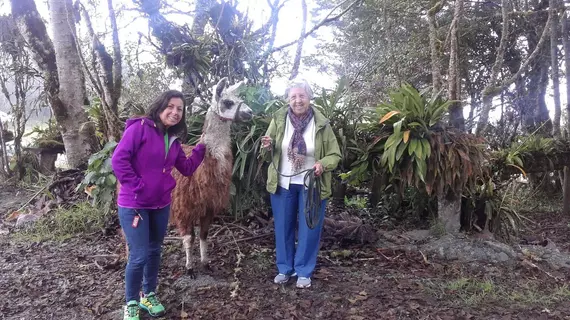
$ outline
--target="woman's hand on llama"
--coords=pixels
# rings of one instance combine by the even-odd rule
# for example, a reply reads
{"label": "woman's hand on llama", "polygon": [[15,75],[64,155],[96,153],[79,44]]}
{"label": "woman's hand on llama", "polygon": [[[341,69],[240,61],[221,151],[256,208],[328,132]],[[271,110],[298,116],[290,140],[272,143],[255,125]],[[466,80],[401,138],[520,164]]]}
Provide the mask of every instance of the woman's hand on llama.
{"label": "woman's hand on llama", "polygon": [[271,137],[267,136],[263,136],[261,139],[261,144],[262,148],[269,149],[271,149],[272,139]]}
{"label": "woman's hand on llama", "polygon": [[316,162],[313,167],[315,175],[316,176],[320,176],[323,172],[323,167],[321,163],[317,162]]}

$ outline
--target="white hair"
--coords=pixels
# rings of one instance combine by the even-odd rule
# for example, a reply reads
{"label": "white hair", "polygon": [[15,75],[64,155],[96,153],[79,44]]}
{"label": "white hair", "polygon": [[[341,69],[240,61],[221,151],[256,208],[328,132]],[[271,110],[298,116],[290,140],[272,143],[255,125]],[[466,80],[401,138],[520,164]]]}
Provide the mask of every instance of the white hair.
{"label": "white hair", "polygon": [[308,82],[304,79],[300,78],[296,78],[288,83],[287,87],[285,91],[285,98],[288,99],[290,91],[293,88],[303,88],[306,93],[310,101],[313,97],[313,91],[311,87]]}

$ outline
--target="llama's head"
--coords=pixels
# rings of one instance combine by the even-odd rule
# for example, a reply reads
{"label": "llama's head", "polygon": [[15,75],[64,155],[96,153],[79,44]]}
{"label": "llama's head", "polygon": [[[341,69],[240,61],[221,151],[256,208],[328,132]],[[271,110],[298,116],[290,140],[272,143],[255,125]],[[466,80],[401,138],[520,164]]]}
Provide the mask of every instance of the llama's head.
{"label": "llama's head", "polygon": [[228,79],[224,77],[218,83],[215,87],[210,109],[214,111],[221,119],[230,121],[243,122],[251,120],[253,117],[253,113],[251,109],[239,96],[240,89],[246,84],[247,80],[241,81],[227,88]]}

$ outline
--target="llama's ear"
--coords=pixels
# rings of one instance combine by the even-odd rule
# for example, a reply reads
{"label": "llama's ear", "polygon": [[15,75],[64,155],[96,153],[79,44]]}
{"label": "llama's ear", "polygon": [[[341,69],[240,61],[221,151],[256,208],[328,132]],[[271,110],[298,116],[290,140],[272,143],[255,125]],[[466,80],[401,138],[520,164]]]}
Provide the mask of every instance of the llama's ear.
{"label": "llama's ear", "polygon": [[225,77],[221,79],[216,86],[215,93],[215,100],[218,101],[221,96],[223,91],[226,87],[227,85],[228,79],[229,78]]}
{"label": "llama's ear", "polygon": [[247,79],[245,79],[233,85],[228,88],[228,92],[230,92],[234,93],[237,91],[238,91],[247,85]]}

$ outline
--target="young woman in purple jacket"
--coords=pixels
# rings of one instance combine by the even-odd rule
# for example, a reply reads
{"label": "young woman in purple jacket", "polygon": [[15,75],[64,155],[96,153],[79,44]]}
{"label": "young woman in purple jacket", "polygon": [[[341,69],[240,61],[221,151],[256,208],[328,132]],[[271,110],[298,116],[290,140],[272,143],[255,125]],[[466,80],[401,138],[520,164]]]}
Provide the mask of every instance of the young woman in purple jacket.
{"label": "young woman in purple jacket", "polygon": [[121,186],[118,196],[118,209],[119,219],[129,247],[129,255],[125,273],[126,301],[124,320],[139,320],[140,307],[154,317],[165,314],[165,308],[159,301],[156,294],[157,281],[163,240],[167,230],[172,192],[176,183],[170,172],[175,168],[186,177],[192,175],[203,160],[206,149],[204,144],[199,143],[193,150],[191,156],[187,158],[181,147],[181,142],[177,139],[186,137],[187,131],[185,120],[185,105],[182,92],[171,90],[163,93],[154,101],[145,117],[127,120],[124,133],[112,156],[112,167]]}

